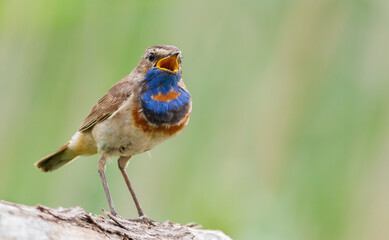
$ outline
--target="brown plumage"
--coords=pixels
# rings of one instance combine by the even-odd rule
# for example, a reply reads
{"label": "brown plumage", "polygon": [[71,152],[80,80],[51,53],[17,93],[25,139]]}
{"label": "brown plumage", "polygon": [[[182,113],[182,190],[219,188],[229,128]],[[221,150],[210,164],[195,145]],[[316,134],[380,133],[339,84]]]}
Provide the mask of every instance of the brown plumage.
{"label": "brown plumage", "polygon": [[72,160],[79,155],[77,155],[77,154],[67,148],[69,144],[69,142],[67,142],[67,143],[58,149],[58,150],[51,154],[43,158],[43,159],[36,163],[36,167],[40,168],[45,172],[54,170],[62,166]]}
{"label": "brown plumage", "polygon": [[95,104],[90,112],[81,125],[79,129],[80,132],[86,131],[92,127],[99,122],[103,121],[106,119],[122,105],[124,101],[128,99],[132,92],[132,84],[129,80],[127,76],[117,83]]}

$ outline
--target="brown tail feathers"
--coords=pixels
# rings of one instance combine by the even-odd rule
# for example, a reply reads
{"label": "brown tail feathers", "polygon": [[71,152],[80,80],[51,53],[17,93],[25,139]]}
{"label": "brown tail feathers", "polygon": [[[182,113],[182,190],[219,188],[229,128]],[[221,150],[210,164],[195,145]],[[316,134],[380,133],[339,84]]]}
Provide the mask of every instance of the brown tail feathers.
{"label": "brown tail feathers", "polygon": [[53,171],[54,170],[60,167],[69,162],[78,156],[80,155],[75,153],[75,152],[68,148],[69,142],[68,142],[60,148],[55,152],[43,158],[34,164],[37,168],[41,168],[43,172]]}

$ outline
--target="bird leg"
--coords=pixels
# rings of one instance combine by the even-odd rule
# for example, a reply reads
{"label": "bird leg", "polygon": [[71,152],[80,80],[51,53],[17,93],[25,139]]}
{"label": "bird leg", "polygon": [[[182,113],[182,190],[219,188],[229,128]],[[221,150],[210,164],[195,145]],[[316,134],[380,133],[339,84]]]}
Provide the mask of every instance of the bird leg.
{"label": "bird leg", "polygon": [[101,155],[99,160],[98,163],[98,170],[100,177],[102,181],[103,187],[108,201],[110,209],[112,215],[117,216],[111,197],[110,193],[106,179],[105,175],[106,163],[106,157],[102,155]]}
{"label": "bird leg", "polygon": [[118,160],[118,165],[121,172],[129,190],[132,196],[132,197],[137,209],[139,217],[138,219],[131,219],[129,220],[144,222],[151,225],[155,225],[152,220],[151,220],[144,214],[139,202],[133,189],[125,169],[128,165],[128,163],[131,157],[125,157],[121,156]]}

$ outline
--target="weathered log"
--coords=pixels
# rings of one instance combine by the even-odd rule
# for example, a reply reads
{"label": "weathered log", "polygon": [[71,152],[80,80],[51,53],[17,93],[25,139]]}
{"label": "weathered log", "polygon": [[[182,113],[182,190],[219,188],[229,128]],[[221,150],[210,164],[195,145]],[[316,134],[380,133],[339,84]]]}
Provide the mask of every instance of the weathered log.
{"label": "weathered log", "polygon": [[0,201],[0,239],[9,240],[17,240],[26,239],[30,240],[63,239],[70,240],[91,239],[95,240],[106,239],[148,240],[155,239],[166,239],[173,240],[180,239],[209,240],[213,239],[218,240],[232,240],[219,230],[205,230],[199,229],[199,225],[193,224],[182,225],[168,221],[164,222],[155,222],[155,227],[146,223],[123,219],[123,218],[111,216],[107,212],[108,218],[90,214],[80,207],[66,208],[61,207],[54,209],[38,205],[34,207]]}

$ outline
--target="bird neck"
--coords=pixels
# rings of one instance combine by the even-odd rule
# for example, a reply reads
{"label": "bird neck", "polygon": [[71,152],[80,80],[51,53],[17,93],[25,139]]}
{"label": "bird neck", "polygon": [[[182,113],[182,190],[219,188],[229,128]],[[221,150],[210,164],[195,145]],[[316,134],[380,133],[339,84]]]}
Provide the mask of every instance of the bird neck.
{"label": "bird neck", "polygon": [[165,114],[170,111],[178,109],[188,103],[190,99],[190,94],[186,91],[178,86],[178,82],[181,78],[180,73],[173,74],[173,73],[166,72],[157,68],[152,68],[146,73],[145,78],[145,87],[141,95],[142,105],[149,110],[159,114]]}
{"label": "bird neck", "polygon": [[178,81],[179,81],[181,77],[179,72],[175,73],[175,74],[164,71],[155,67],[146,72],[145,79],[144,81],[148,84],[146,84],[149,91],[152,91],[153,94],[157,94],[160,93],[165,94],[173,89],[178,89]]}

